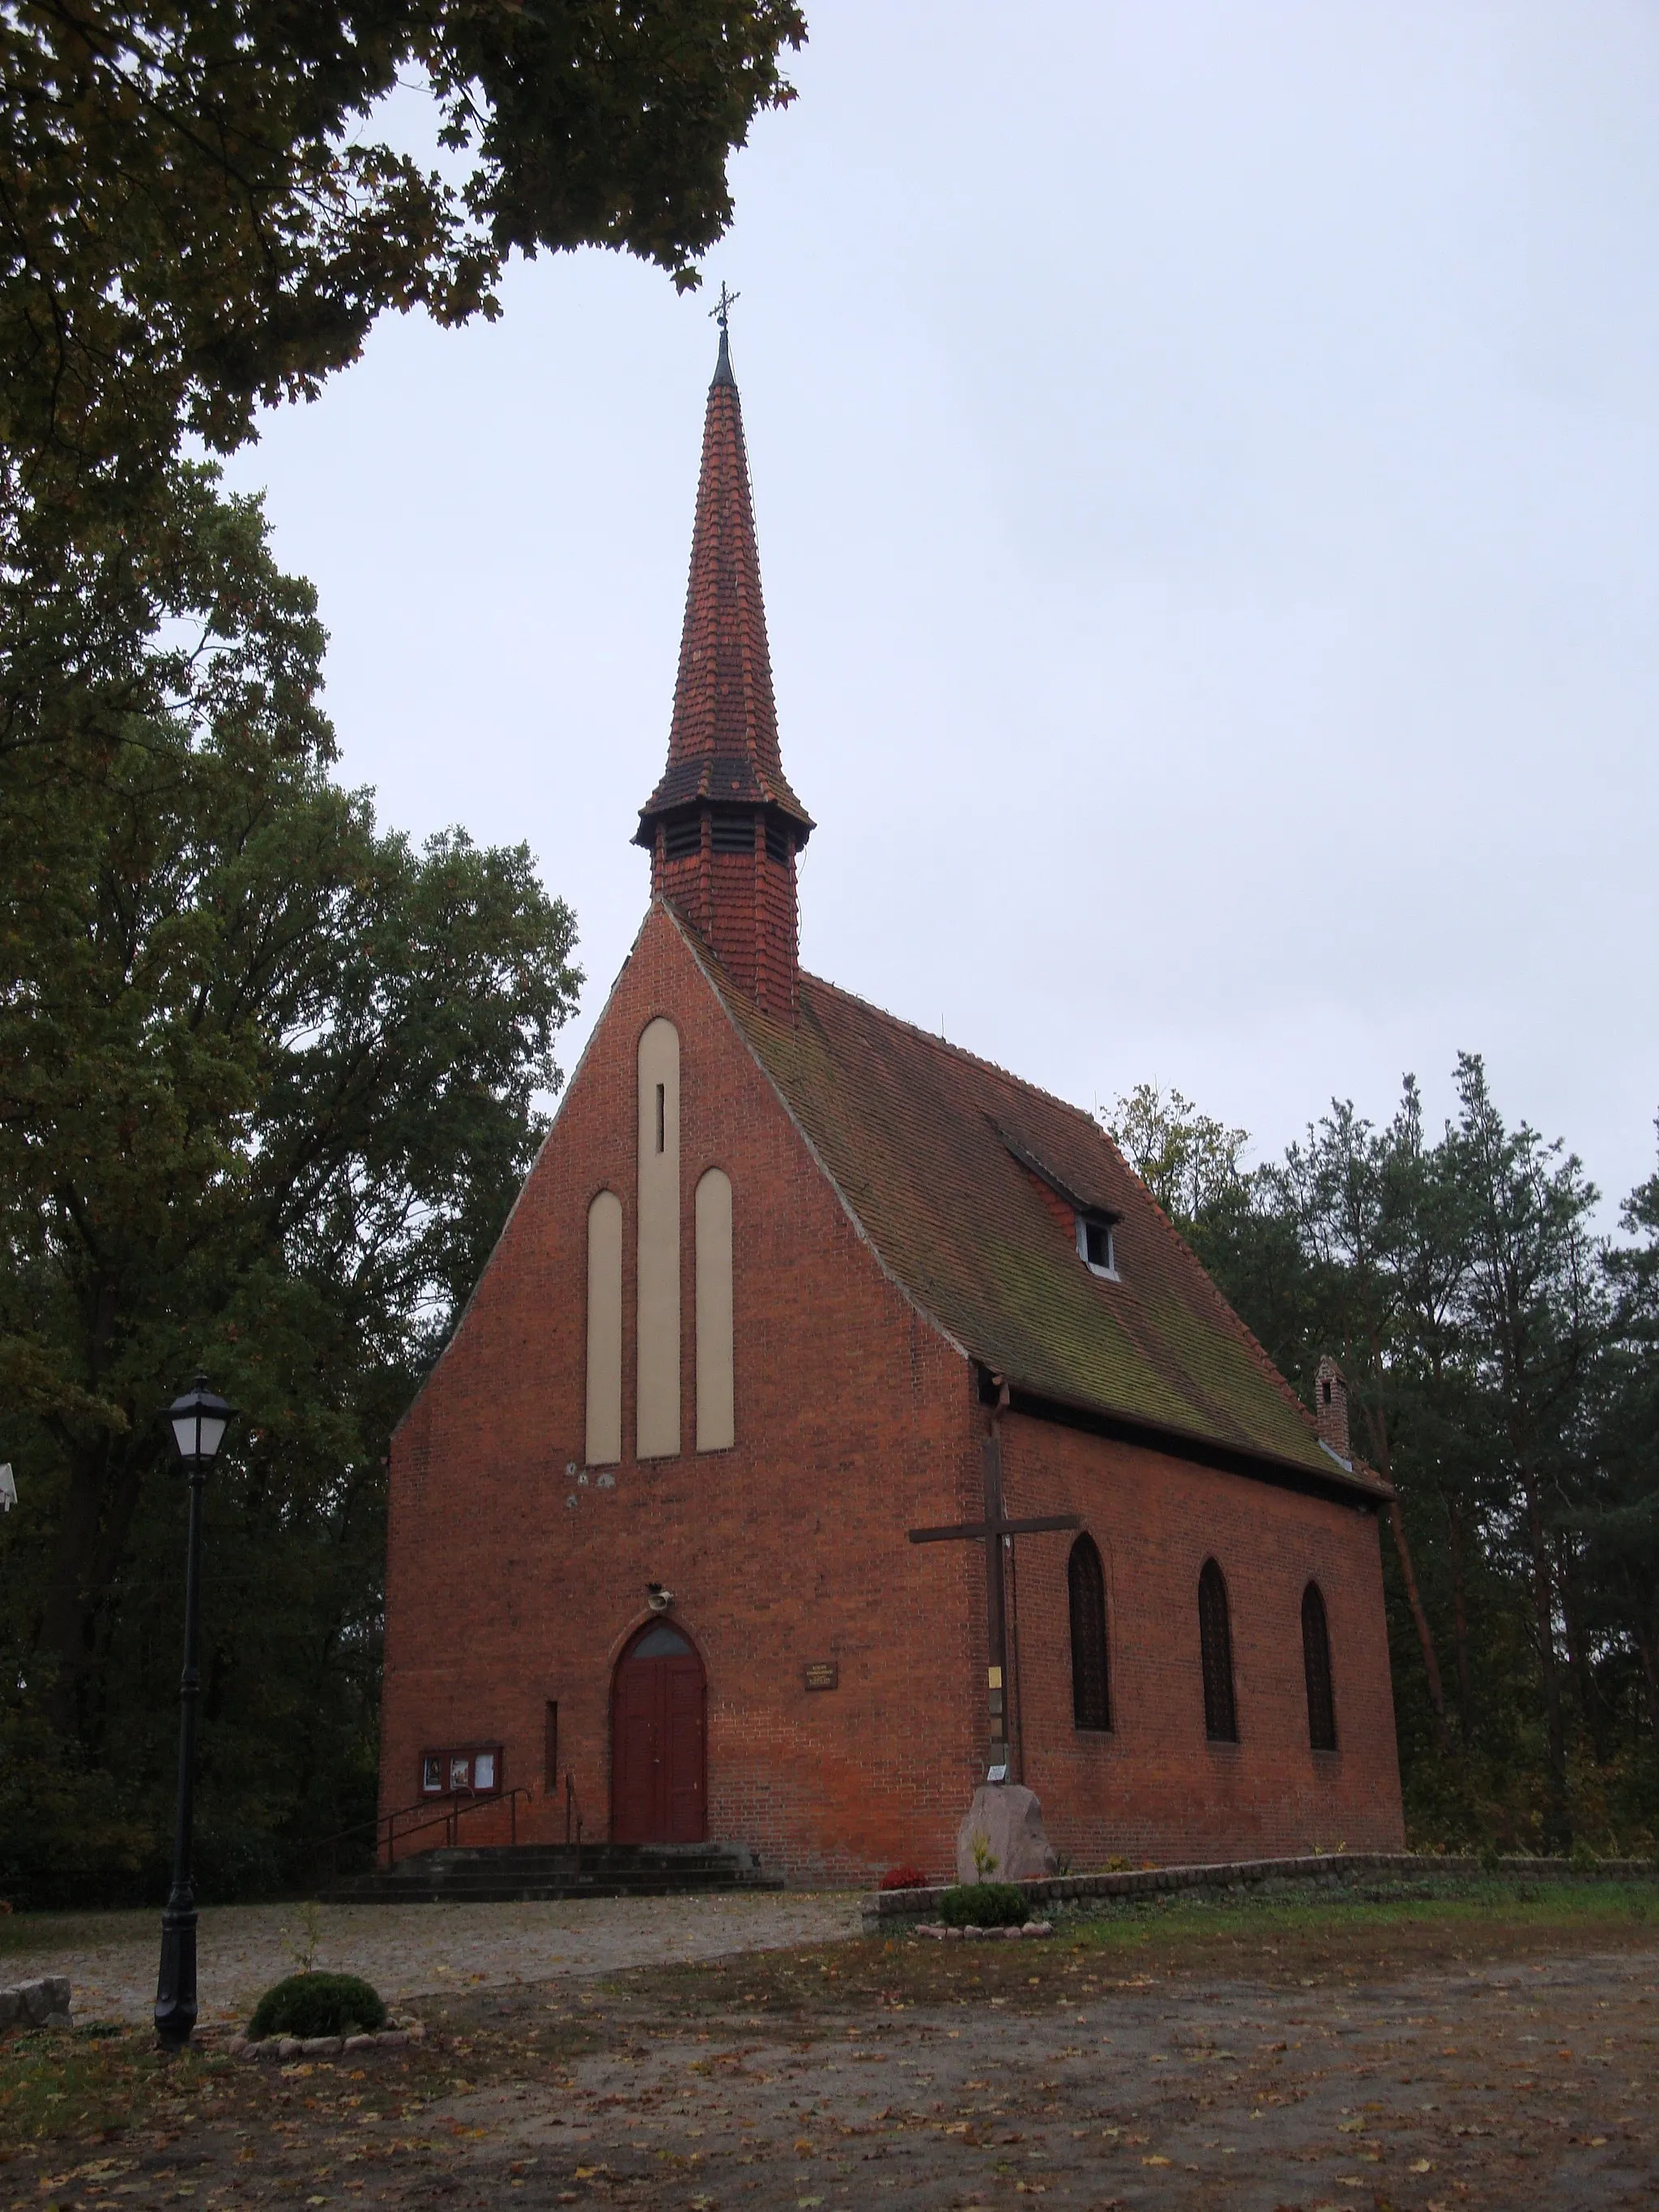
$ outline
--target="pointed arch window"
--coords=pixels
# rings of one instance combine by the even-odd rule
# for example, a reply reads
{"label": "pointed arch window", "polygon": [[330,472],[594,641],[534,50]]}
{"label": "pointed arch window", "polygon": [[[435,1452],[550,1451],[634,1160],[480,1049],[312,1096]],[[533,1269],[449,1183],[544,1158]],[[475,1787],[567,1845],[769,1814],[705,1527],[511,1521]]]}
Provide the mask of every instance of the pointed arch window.
{"label": "pointed arch window", "polygon": [[1086,1533],[1077,1539],[1069,1555],[1068,1573],[1074,1726],[1080,1730],[1108,1731],[1111,1725],[1106,1607],[1103,1566],[1098,1549]]}
{"label": "pointed arch window", "polygon": [[1199,1609],[1202,1676],[1206,1736],[1212,1741],[1235,1742],[1238,1741],[1228,1600],[1224,1579],[1216,1560],[1206,1559],[1199,1579]]}
{"label": "pointed arch window", "polygon": [[1305,1588],[1302,1602],[1302,1628],[1310,1747],[1316,1752],[1334,1752],[1337,1747],[1331,1662],[1327,1611],[1318,1584],[1310,1581]]}

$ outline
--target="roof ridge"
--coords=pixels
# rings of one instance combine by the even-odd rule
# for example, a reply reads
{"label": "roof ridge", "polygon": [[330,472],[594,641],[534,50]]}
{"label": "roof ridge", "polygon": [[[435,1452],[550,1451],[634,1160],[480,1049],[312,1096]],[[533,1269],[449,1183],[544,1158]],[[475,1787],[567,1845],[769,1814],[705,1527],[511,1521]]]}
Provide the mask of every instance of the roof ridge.
{"label": "roof ridge", "polygon": [[903,1030],[938,1051],[975,1066],[1001,1079],[1018,1091],[1031,1095],[1076,1117],[1097,1136],[1105,1136],[1105,1131],[1089,1111],[1051,1092],[967,1048],[955,1043],[936,1032],[928,1031],[855,993],[803,970],[801,981],[865,1009],[896,1028]]}

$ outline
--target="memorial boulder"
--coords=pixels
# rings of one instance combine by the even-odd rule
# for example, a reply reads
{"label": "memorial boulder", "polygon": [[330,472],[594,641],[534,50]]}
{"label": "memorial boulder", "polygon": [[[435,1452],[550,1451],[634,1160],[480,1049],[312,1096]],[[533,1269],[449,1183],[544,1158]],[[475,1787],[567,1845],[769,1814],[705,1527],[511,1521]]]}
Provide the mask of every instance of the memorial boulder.
{"label": "memorial boulder", "polygon": [[1057,1872],[1057,1857],[1044,1832],[1041,1805],[1034,1792],[1023,1785],[985,1784],[978,1788],[957,1836],[956,1856],[957,1880],[965,1884],[985,1881],[1015,1881],[1050,1877]]}

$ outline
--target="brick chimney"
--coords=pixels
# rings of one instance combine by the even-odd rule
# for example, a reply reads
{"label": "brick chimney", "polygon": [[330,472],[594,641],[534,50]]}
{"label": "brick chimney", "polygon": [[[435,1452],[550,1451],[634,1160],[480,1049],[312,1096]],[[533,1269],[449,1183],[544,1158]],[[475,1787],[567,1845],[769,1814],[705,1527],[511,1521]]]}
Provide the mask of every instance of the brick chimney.
{"label": "brick chimney", "polygon": [[1328,1353],[1320,1358],[1316,1376],[1316,1413],[1319,1440],[1346,1464],[1352,1464],[1347,1384],[1337,1363]]}
{"label": "brick chimney", "polygon": [[741,411],[722,311],[718,359],[708,399],[689,584],[667,763],[662,778],[641,811],[635,841],[653,853],[653,885],[701,933],[733,981],[768,1012],[791,1019],[798,1000],[797,855],[814,826],[782,773]]}

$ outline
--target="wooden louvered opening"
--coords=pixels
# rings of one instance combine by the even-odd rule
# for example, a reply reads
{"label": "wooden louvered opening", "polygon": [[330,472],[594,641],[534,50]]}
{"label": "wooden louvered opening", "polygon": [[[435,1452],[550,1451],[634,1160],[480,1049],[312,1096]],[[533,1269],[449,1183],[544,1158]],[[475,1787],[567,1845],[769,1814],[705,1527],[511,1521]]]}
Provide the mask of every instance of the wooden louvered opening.
{"label": "wooden louvered opening", "polygon": [[1071,1550],[1068,1568],[1074,1726],[1080,1730],[1107,1731],[1111,1727],[1107,1626],[1103,1573],[1099,1551],[1087,1534],[1079,1536]]}
{"label": "wooden louvered opening", "polygon": [[665,858],[672,860],[694,856],[701,851],[702,829],[700,817],[695,815],[667,823],[665,831]]}
{"label": "wooden louvered opening", "polygon": [[793,842],[789,832],[782,823],[769,817],[765,824],[765,848],[769,858],[780,865],[787,865],[793,854]]}
{"label": "wooden louvered opening", "polygon": [[1316,1752],[1334,1752],[1337,1747],[1330,1650],[1327,1613],[1322,1593],[1316,1583],[1310,1582],[1304,1591],[1302,1604],[1302,1628],[1310,1747]]}
{"label": "wooden louvered opening", "polygon": [[750,813],[715,811],[712,820],[712,849],[714,854],[753,855],[755,845],[754,818]]}
{"label": "wooden louvered opening", "polygon": [[1219,1566],[1212,1559],[1206,1562],[1200,1577],[1199,1602],[1202,1676],[1206,1736],[1212,1741],[1235,1742],[1238,1741],[1227,1591]]}

